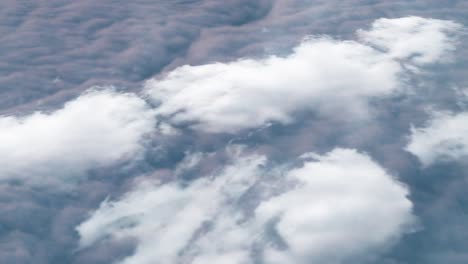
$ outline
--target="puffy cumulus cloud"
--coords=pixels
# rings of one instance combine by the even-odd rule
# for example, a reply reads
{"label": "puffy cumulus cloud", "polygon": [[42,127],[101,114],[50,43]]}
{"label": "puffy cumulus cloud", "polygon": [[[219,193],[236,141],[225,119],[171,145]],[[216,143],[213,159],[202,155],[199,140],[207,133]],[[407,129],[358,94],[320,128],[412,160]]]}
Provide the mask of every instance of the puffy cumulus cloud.
{"label": "puffy cumulus cloud", "polygon": [[376,20],[369,31],[359,30],[358,34],[361,39],[370,44],[382,49],[389,54],[392,58],[408,60],[413,63],[419,65],[443,61],[447,61],[452,52],[456,49],[456,34],[463,26],[452,21],[424,18],[411,16],[398,19],[388,19],[384,18]]}
{"label": "puffy cumulus cloud", "polygon": [[77,227],[82,248],[91,247],[109,238],[116,241],[128,238],[135,238],[138,244],[133,255],[121,260],[123,264],[168,263],[308,263],[312,262],[327,263],[344,263],[346,258],[361,258],[372,250],[385,247],[393,240],[399,237],[413,221],[412,204],[407,198],[407,190],[368,156],[349,149],[336,149],[326,155],[306,154],[301,166],[292,168],[288,165],[269,167],[265,157],[257,155],[237,155],[232,163],[215,175],[198,179],[184,186],[176,182],[161,184],[144,183],[117,201],[104,201],[91,216]]}
{"label": "puffy cumulus cloud", "polygon": [[336,149],[324,156],[310,155],[317,160],[305,162],[303,166],[288,172],[287,177],[291,178],[300,183],[298,187],[261,203],[256,210],[257,217],[264,223],[278,218],[276,227],[278,234],[284,239],[290,250],[267,249],[265,257],[267,263],[310,263],[310,259],[323,263],[343,263],[346,257],[356,256],[368,249],[385,243],[399,235],[404,225],[411,222],[411,203],[407,198],[407,190],[367,156],[359,153],[354,150],[342,149]]}
{"label": "puffy cumulus cloud", "polygon": [[70,178],[86,171],[94,166],[104,166],[124,158],[129,158],[140,150],[142,137],[153,130],[155,123],[154,113],[143,100],[133,94],[119,93],[109,90],[92,90],[65,104],[63,108],[50,113],[37,112],[23,117],[7,116],[0,117],[0,164],[0,180],[17,179],[38,183]]}
{"label": "puffy cumulus cloud", "polygon": [[269,121],[288,123],[292,121],[295,112],[305,109],[312,109],[332,113],[338,109],[347,110],[356,114],[365,115],[365,102],[369,97],[390,94],[397,86],[397,74],[400,70],[399,64],[394,61],[386,59],[382,54],[371,48],[354,42],[341,42],[328,39],[310,39],[296,48],[294,53],[286,58],[272,57],[265,60],[242,60],[226,64],[218,63],[199,66],[184,66],[175,70],[162,80],[152,80],[147,83],[150,95],[161,102],[157,112],[162,115],[171,116],[171,120],[176,123],[185,122],[197,122],[192,126],[197,129],[213,132],[229,132],[261,125]]}
{"label": "puffy cumulus cloud", "polygon": [[[170,117],[173,123],[189,123],[195,129],[212,132],[232,132],[242,129],[255,127],[268,122],[291,123],[294,119],[294,114],[303,111],[313,111],[330,116],[341,116],[348,114],[354,118],[364,118],[369,115],[368,102],[373,98],[390,95],[403,86],[402,76],[407,68],[402,65],[401,59],[418,63],[434,63],[439,61],[454,48],[453,38],[447,32],[456,31],[460,26],[454,22],[414,17],[395,19],[385,19],[377,20],[369,31],[359,31],[360,41],[342,41],[321,37],[317,38],[311,37],[302,42],[289,56],[283,57],[274,56],[261,60],[243,59],[229,63],[216,63],[198,66],[182,66],[160,79],[153,79],[147,82],[147,93],[160,103],[158,114]],[[421,45],[422,38],[427,44]],[[374,48],[375,45],[386,49]]]}
{"label": "puffy cumulus cloud", "polygon": [[439,160],[457,159],[468,156],[468,112],[463,112],[455,114],[439,112],[435,112],[432,118],[425,127],[412,128],[412,131],[408,145],[406,146],[406,150],[417,156],[423,165],[427,166]]}

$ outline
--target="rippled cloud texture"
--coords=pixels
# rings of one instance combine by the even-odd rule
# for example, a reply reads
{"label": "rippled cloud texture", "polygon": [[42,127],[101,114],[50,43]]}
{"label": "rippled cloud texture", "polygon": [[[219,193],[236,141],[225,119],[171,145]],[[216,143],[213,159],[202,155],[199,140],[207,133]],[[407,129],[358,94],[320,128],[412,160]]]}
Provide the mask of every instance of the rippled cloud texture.
{"label": "rippled cloud texture", "polygon": [[348,263],[391,264],[416,263],[467,263],[467,185],[468,128],[466,30],[468,6],[461,1],[442,3],[435,1],[350,1],[342,2],[281,0],[181,1],[82,1],[70,3],[58,0],[29,2],[7,1],[0,3],[0,53],[5,58],[0,66],[0,263],[44,263],[195,264],[213,263],[228,264]]}

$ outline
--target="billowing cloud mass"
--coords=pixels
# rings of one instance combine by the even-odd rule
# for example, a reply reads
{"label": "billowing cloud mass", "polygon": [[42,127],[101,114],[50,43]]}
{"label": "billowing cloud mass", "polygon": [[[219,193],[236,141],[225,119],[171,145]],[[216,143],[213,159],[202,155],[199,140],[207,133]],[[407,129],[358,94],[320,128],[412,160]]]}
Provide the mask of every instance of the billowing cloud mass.
{"label": "billowing cloud mass", "polygon": [[468,112],[461,112],[456,114],[440,112],[435,112],[432,119],[428,123],[426,126],[411,129],[412,131],[409,143],[406,148],[410,152],[417,156],[423,164],[427,166],[439,160],[456,160],[462,158],[467,157],[468,153]]}
{"label": "billowing cloud mass", "polygon": [[372,254],[367,250],[375,250],[386,246],[406,231],[413,220],[411,202],[407,199],[408,191],[368,156],[351,149],[336,149],[322,156],[310,153],[303,156],[303,165],[298,167],[282,166],[267,167],[266,157],[258,155],[238,155],[231,164],[217,174],[199,179],[185,186],[175,182],[164,184],[144,183],[117,201],[105,201],[87,220],[77,227],[81,238],[80,245],[85,248],[109,239],[118,240],[131,237],[138,241],[135,253],[119,262],[127,264],[166,263],[309,263],[344,263],[345,258],[359,258]]}
{"label": "billowing cloud mass", "polygon": [[294,119],[294,114],[311,111],[330,116],[345,116],[355,119],[365,118],[369,116],[368,102],[373,98],[387,96],[399,90],[405,84],[402,77],[405,73],[405,64],[413,65],[441,62],[454,48],[455,39],[453,35],[461,26],[453,22],[413,17],[395,19],[378,19],[369,31],[358,30],[359,41],[343,41],[320,37],[310,37],[302,42],[291,55],[284,57],[273,56],[265,59],[243,59],[229,63],[217,63],[198,66],[182,66],[161,79],[154,79],[147,82],[147,91],[160,105],[157,111],[160,115],[169,116],[174,123],[189,123],[195,129],[212,132],[234,132],[241,129],[250,128],[269,122],[291,123]]}
{"label": "billowing cloud mass", "polygon": [[0,157],[0,180],[19,179],[37,183],[44,183],[61,179],[73,180],[77,175],[93,167],[104,166],[125,158],[130,158],[142,149],[141,141],[143,136],[154,130],[155,120],[153,112],[143,100],[133,94],[121,93],[110,90],[92,90],[65,104],[63,108],[50,113],[37,112],[23,117],[7,116],[0,117]]}

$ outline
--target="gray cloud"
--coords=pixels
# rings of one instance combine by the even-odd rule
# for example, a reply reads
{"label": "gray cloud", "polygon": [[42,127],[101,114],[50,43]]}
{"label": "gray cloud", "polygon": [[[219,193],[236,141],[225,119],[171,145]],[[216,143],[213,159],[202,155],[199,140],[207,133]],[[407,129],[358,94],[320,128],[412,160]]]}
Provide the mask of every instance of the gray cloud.
{"label": "gray cloud", "polygon": [[52,1],[1,1],[0,6],[2,20],[0,54],[3,60],[0,70],[3,74],[0,78],[1,95],[0,106],[3,110],[32,102],[36,99],[45,98],[51,102],[60,101],[70,93],[76,94],[94,84],[112,84],[129,87],[157,73],[176,58],[184,54],[193,41],[198,38],[202,29],[220,26],[237,26],[254,21],[267,14],[270,6],[269,1],[250,1],[240,0],[226,1],[221,4],[217,1],[122,1],[118,3],[114,1],[86,1],[74,2],[56,0]]}

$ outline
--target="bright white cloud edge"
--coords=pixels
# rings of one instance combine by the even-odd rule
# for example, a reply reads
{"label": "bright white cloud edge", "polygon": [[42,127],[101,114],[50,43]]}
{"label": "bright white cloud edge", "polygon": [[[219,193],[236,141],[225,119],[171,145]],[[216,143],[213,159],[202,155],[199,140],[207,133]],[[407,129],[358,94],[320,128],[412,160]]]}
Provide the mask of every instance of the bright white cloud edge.
{"label": "bright white cloud edge", "polygon": [[357,258],[386,247],[405,233],[413,222],[412,204],[407,198],[408,190],[366,155],[350,149],[336,149],[324,155],[310,154],[301,167],[277,166],[265,169],[266,158],[258,155],[233,157],[233,163],[217,174],[196,180],[184,187],[175,182],[165,184],[143,183],[117,201],[106,201],[85,221],[77,227],[82,248],[91,247],[104,239],[135,238],[137,242],[136,253],[118,262],[124,264],[175,263],[256,263],[255,259],[269,264],[304,263],[344,263],[347,258]]}

